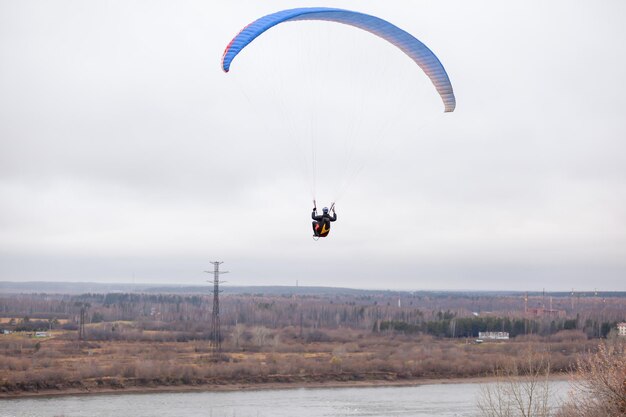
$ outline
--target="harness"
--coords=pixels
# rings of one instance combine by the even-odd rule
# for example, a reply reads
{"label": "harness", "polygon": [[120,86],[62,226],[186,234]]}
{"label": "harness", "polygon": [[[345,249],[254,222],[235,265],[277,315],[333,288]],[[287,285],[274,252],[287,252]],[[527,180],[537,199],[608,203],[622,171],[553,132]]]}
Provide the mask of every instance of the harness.
{"label": "harness", "polygon": [[[335,203],[333,202],[330,207],[327,213],[322,215],[322,219],[315,221],[323,228],[319,231],[319,235],[313,235],[313,239],[316,241],[322,237],[326,237],[330,230],[330,211],[334,210]],[[317,211],[316,202],[317,201],[313,200],[315,211]],[[328,225],[328,230],[325,230],[326,225]],[[317,228],[316,231],[317,234]]]}

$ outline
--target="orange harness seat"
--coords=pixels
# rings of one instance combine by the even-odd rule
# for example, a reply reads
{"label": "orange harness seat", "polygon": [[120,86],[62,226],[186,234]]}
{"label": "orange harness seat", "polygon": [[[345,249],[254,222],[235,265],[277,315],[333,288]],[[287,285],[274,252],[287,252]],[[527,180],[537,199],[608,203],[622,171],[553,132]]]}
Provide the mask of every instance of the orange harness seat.
{"label": "orange harness seat", "polygon": [[329,234],[330,230],[330,222],[326,221],[318,222],[320,221],[317,221],[313,222],[313,227],[314,235],[318,237],[325,237]]}

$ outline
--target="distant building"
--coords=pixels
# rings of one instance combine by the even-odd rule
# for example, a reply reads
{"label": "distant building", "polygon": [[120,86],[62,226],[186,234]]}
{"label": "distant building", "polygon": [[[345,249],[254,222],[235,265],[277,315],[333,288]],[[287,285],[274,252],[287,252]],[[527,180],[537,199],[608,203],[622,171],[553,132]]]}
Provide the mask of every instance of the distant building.
{"label": "distant building", "polygon": [[486,340],[484,339],[491,340],[508,340],[509,338],[509,332],[479,332],[479,339]]}
{"label": "distant building", "polygon": [[617,324],[618,334],[620,336],[626,336],[626,322],[622,322]]}

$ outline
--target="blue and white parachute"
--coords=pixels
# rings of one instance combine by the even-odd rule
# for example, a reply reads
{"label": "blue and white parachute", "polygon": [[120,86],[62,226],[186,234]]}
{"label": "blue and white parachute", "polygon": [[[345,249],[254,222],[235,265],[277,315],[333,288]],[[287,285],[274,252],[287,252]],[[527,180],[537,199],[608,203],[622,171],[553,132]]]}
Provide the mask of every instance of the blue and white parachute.
{"label": "blue and white parachute", "polygon": [[452,86],[448,76],[442,64],[432,51],[411,34],[380,18],[362,13],[340,9],[316,7],[314,8],[299,8],[280,11],[260,18],[243,28],[231,41],[225,49],[222,60],[222,68],[225,72],[229,71],[233,59],[249,44],[256,38],[269,29],[278,24],[289,21],[310,20],[330,21],[350,25],[372,33],[386,40],[400,49],[416,63],[429,77],[443,101],[446,113],[454,111],[456,102]]}

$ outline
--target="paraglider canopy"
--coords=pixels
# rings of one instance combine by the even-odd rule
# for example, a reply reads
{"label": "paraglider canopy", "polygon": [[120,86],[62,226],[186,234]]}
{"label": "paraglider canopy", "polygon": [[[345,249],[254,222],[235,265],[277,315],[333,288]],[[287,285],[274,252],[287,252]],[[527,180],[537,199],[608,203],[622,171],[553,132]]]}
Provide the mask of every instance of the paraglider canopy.
{"label": "paraglider canopy", "polygon": [[381,37],[397,47],[413,60],[429,77],[441,97],[445,107],[445,112],[451,112],[455,110],[456,102],[451,83],[447,74],[440,61],[429,48],[409,33],[380,18],[362,13],[347,10],[332,8],[316,7],[312,8],[299,8],[280,11],[260,18],[243,28],[231,41],[225,49],[222,60],[222,68],[224,72],[228,72],[234,58],[249,44],[256,38],[269,29],[278,24],[289,21],[308,20],[320,20],[341,23],[362,29]]}

